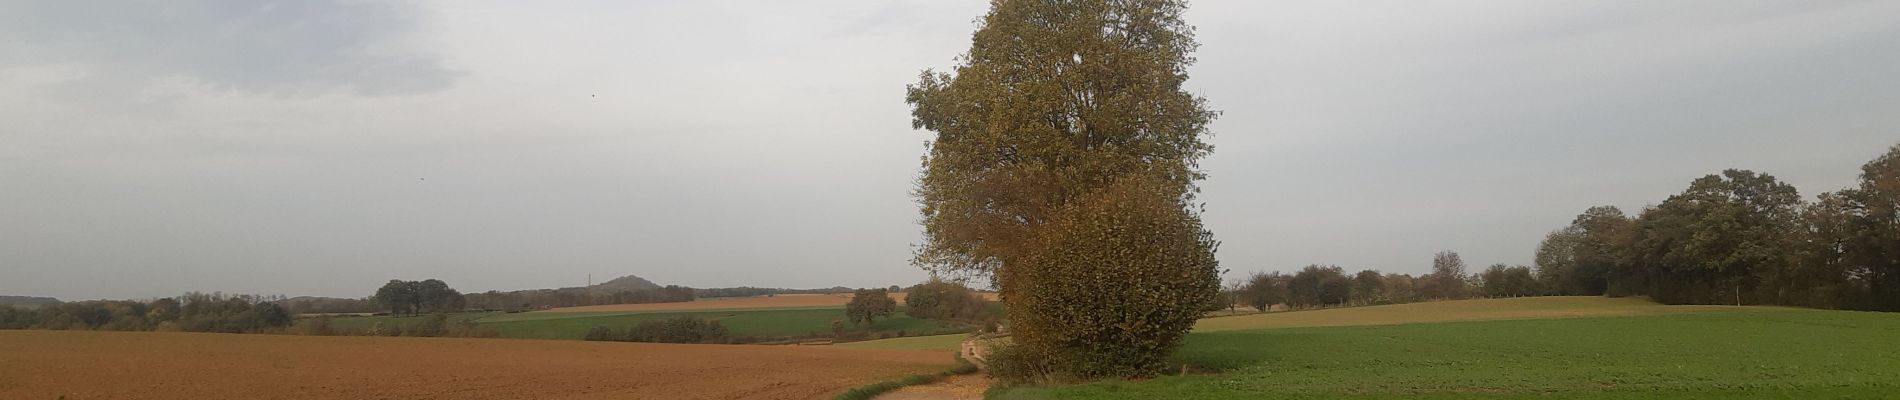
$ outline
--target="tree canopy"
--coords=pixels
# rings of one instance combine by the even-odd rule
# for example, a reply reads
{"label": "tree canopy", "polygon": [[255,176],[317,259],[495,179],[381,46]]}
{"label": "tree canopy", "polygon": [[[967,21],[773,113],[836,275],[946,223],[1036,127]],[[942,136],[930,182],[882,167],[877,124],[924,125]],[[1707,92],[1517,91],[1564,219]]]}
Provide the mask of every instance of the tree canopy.
{"label": "tree canopy", "polygon": [[[1215,303],[1219,285],[1212,236],[1202,228],[1194,201],[1200,160],[1212,151],[1207,126],[1216,116],[1204,99],[1182,89],[1196,47],[1192,28],[1183,19],[1184,1],[1020,1],[994,1],[953,72],[926,71],[906,92],[914,127],[933,132],[915,194],[921,206],[924,235],[913,262],[935,272],[993,277],[1009,309],[1010,326],[1033,360],[1077,361],[1036,370],[1069,375],[1150,374],[1199,313]],[[1123,294],[1139,293],[1144,302],[1098,302],[1095,291]]]}
{"label": "tree canopy", "polygon": [[392,313],[404,313],[413,314],[454,312],[463,309],[466,300],[461,293],[449,287],[445,282],[433,278],[421,281],[413,281],[391,280],[376,291],[372,298]]}

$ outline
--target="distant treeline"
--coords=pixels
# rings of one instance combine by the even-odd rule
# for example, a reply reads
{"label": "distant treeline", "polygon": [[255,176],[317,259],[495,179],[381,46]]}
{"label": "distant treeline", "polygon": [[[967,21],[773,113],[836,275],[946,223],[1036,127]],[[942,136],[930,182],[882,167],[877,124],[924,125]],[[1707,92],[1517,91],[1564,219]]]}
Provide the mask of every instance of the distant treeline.
{"label": "distant treeline", "polygon": [[1327,265],[1310,265],[1291,275],[1279,272],[1255,272],[1243,281],[1231,284],[1224,290],[1234,304],[1246,305],[1266,312],[1272,305],[1283,305],[1290,308],[1304,308],[1349,305],[1393,304],[1432,300],[1463,299],[1477,297],[1510,297],[1542,294],[1529,267],[1495,265],[1479,274],[1470,274],[1461,256],[1457,252],[1446,251],[1435,254],[1431,273],[1417,277],[1407,274],[1385,274],[1375,270],[1364,270],[1348,276],[1342,267]]}
{"label": "distant treeline", "polygon": [[15,296],[0,295],[0,306],[12,306],[26,308],[36,308],[44,306],[55,305],[61,303],[58,299],[49,297]]}
{"label": "distant treeline", "polygon": [[1226,289],[1235,303],[1262,308],[1281,303],[1293,308],[1350,304],[1402,303],[1421,300],[1548,295],[1647,296],[1667,304],[1766,304],[1863,310],[1900,311],[1900,145],[1863,166],[1859,186],[1822,194],[1812,202],[1804,202],[1793,187],[1771,176],[1744,170],[1729,170],[1694,180],[1686,190],[1630,217],[1614,206],[1591,207],[1578,216],[1568,226],[1548,234],[1535,253],[1536,267],[1495,265],[1476,275],[1466,274],[1463,260],[1451,251],[1436,255],[1431,273],[1418,277],[1367,270],[1349,276],[1340,267],[1313,265],[1292,274],[1256,273]]}
{"label": "distant treeline", "polygon": [[[423,314],[471,310],[520,310],[597,305],[684,302],[706,297],[744,297],[783,294],[816,294],[850,292],[850,288],[838,287],[823,289],[791,289],[746,287],[699,289],[673,285],[658,286],[629,275],[612,281],[615,285],[508,291],[491,291],[461,294],[442,281],[433,279],[414,281],[393,280],[378,289],[375,295],[362,298],[307,297],[285,298],[278,296],[265,298],[292,315],[325,314],[367,314],[378,313]],[[0,296],[0,307],[10,306],[31,309],[61,304],[57,299],[36,297]]]}
{"label": "distant treeline", "polygon": [[1804,201],[1795,188],[1769,175],[1745,170],[1728,170],[1694,180],[1687,189],[1631,217],[1612,206],[1592,207],[1576,217],[1570,225],[1547,235],[1537,253],[1540,271],[1551,278],[1551,291],[1566,294],[1644,295],[1671,304],[1768,304],[1900,312],[1900,145],[1863,166],[1858,186],[1821,194],[1811,202]]}
{"label": "distant treeline", "polygon": [[363,336],[446,337],[472,337],[489,338],[500,337],[499,332],[492,329],[482,328],[471,318],[459,318],[451,324],[447,314],[435,314],[426,316],[414,317],[415,321],[411,324],[378,322],[368,327],[341,327],[335,324],[336,319],[328,315],[298,319],[287,333],[317,336]]}
{"label": "distant treeline", "polygon": [[149,301],[86,301],[61,303],[32,309],[0,307],[0,329],[160,331],[247,333],[280,331],[291,324],[292,315],[274,302],[282,299],[268,296],[209,294],[192,292],[173,298],[165,298]]}
{"label": "distant treeline", "polygon": [[754,287],[712,288],[692,289],[698,298],[746,297],[765,296],[783,294],[822,294],[845,293],[853,292],[855,288],[837,286],[832,288],[809,289],[764,288]]}
{"label": "distant treeline", "polygon": [[670,285],[654,289],[634,289],[607,291],[579,287],[571,288],[511,291],[507,292],[491,291],[464,295],[467,307],[475,309],[506,310],[617,304],[637,304],[694,301],[694,289]]}
{"label": "distant treeline", "polygon": [[428,279],[420,281],[392,280],[379,289],[374,296],[358,299],[302,297],[283,300],[282,305],[294,314],[388,313],[407,314],[423,314],[475,310],[523,310],[544,308],[615,304],[635,304],[694,301],[694,289],[677,286],[625,289],[602,287],[580,287],[509,291],[492,291],[462,294],[440,280]]}
{"label": "distant treeline", "polygon": [[296,297],[283,300],[278,303],[294,315],[317,314],[359,314],[376,313],[381,311],[381,306],[372,298],[360,298],[356,299],[319,297]]}

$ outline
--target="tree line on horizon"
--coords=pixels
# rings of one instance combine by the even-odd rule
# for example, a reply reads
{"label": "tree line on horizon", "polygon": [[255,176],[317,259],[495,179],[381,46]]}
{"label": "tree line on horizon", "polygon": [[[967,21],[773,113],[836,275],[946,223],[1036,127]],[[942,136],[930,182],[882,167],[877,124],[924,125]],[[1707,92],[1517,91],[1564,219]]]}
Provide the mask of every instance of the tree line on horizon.
{"label": "tree line on horizon", "polygon": [[1539,269],[1552,293],[1620,296],[1643,295],[1668,304],[1765,304],[1861,310],[1900,311],[1900,144],[1862,166],[1857,186],[1819,194],[1813,201],[1804,201],[1795,188],[1768,174],[1736,169],[1697,178],[1683,191],[1630,217],[1614,206],[1591,207],[1577,216],[1570,225],[1547,234],[1536,252]]}
{"label": "tree line on horizon", "polygon": [[160,331],[246,333],[280,331],[291,324],[293,315],[276,303],[281,297],[190,292],[183,295],[146,301],[130,300],[97,300],[59,303],[28,309],[0,305],[0,329]]}
{"label": "tree line on horizon", "polygon": [[1763,304],[1857,310],[1900,311],[1900,144],[1883,155],[1863,166],[1858,186],[1818,195],[1814,202],[1804,202],[1793,187],[1767,174],[1733,169],[1695,179],[1686,190],[1630,217],[1614,206],[1591,207],[1573,219],[1571,224],[1548,234],[1535,251],[1535,267],[1496,264],[1477,274],[1467,274],[1462,260],[1455,251],[1436,254],[1431,273],[1417,277],[1366,270],[1348,276],[1339,266],[1310,265],[1292,274],[1258,271],[1224,289],[1232,303],[1268,310],[1275,304],[1295,308],[1402,303],[1442,299],[1560,295],[1646,296],[1665,304]]}
{"label": "tree line on horizon", "polygon": [[606,289],[579,287],[506,291],[493,290],[475,293],[461,293],[434,279],[419,281],[392,280],[369,297],[355,298],[300,297],[282,300],[283,305],[294,314],[406,313],[410,314],[472,310],[516,311],[545,308],[619,304],[639,304],[693,301],[698,298],[696,289],[673,285],[644,288]]}
{"label": "tree line on horizon", "polygon": [[1310,265],[1291,274],[1275,271],[1253,272],[1243,279],[1229,284],[1223,291],[1230,301],[1223,308],[1244,305],[1268,312],[1276,304],[1291,309],[1354,305],[1395,304],[1434,300],[1451,300],[1481,297],[1520,297],[1547,294],[1531,267],[1496,264],[1479,273],[1469,273],[1461,256],[1452,250],[1434,254],[1430,273],[1420,276],[1364,270],[1349,275],[1344,268],[1334,265]]}

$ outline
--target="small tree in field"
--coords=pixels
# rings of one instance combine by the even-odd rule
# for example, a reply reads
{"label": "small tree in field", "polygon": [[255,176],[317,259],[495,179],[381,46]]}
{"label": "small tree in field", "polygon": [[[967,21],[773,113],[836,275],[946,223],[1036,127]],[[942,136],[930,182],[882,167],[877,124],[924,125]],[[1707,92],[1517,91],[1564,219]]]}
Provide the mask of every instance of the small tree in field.
{"label": "small tree in field", "polygon": [[861,323],[867,325],[871,324],[875,318],[890,315],[896,308],[896,301],[891,299],[887,289],[859,289],[854,292],[853,298],[846,304],[846,311],[847,319],[854,325]]}

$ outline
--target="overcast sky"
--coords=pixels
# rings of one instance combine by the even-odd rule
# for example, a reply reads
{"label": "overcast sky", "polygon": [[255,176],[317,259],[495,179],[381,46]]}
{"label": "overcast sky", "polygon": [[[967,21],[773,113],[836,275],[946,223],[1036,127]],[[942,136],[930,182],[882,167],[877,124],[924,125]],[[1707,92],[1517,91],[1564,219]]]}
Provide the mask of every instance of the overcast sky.
{"label": "overcast sky", "polygon": [[[573,286],[628,274],[679,285],[807,287],[908,285],[926,276],[905,262],[920,230],[910,192],[928,132],[912,131],[902,91],[924,67],[946,68],[964,51],[986,1],[872,1],[432,2],[238,1],[0,1],[0,293],[80,299],[166,296],[189,291],[361,297],[388,279],[440,278],[465,291]],[[1291,270],[1313,262],[1421,274],[1436,250],[1458,250],[1475,270],[1493,263],[1529,264],[1537,241],[1590,205],[1616,205],[1632,213],[1726,167],[1771,172],[1811,196],[1853,184],[1857,168],[1900,138],[1900,1],[1202,1],[1188,12],[1203,45],[1188,86],[1221,110],[1203,198],[1224,269]]]}

